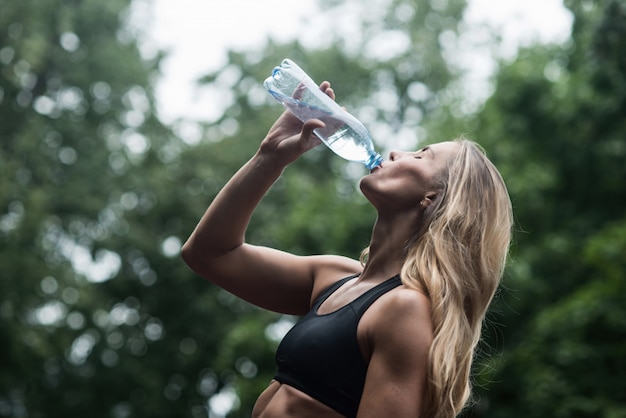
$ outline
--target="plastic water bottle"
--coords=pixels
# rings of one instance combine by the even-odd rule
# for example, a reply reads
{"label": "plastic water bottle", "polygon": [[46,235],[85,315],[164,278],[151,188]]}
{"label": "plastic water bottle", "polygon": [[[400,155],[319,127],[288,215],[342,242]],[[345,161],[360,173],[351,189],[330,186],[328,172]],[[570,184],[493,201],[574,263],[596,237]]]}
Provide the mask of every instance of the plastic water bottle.
{"label": "plastic water bottle", "polygon": [[339,156],[347,160],[363,163],[370,170],[382,164],[383,158],[375,151],[371,137],[362,123],[343,109],[333,100],[320,90],[318,85],[296,64],[288,59],[284,59],[280,66],[275,67],[271,75],[264,82],[265,87],[273,97],[303,122],[315,118],[323,121],[326,126],[313,131],[322,141],[326,145]]}

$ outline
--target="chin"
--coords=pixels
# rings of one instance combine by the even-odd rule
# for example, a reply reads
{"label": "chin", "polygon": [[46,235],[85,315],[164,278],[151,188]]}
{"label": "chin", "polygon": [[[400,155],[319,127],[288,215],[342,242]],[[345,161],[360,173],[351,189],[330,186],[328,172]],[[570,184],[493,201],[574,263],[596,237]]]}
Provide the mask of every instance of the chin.
{"label": "chin", "polygon": [[362,178],[359,183],[359,188],[362,194],[372,205],[376,206],[375,204],[375,200],[374,198],[375,194],[374,192],[368,183],[367,179],[367,175],[366,177]]}

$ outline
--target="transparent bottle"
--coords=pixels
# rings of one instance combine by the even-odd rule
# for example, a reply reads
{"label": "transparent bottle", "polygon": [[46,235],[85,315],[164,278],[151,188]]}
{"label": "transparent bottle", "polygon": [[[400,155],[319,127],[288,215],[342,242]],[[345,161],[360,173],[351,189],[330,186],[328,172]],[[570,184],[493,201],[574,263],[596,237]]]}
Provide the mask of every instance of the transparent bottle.
{"label": "transparent bottle", "polygon": [[296,64],[288,59],[284,59],[280,65],[274,68],[272,74],[264,82],[265,87],[273,97],[303,122],[313,118],[322,120],[327,125],[323,128],[314,129],[314,133],[335,153],[346,160],[359,162],[365,165],[370,170],[382,164],[383,158],[375,151],[371,137],[362,123],[343,109],[333,100],[320,90],[318,85]]}

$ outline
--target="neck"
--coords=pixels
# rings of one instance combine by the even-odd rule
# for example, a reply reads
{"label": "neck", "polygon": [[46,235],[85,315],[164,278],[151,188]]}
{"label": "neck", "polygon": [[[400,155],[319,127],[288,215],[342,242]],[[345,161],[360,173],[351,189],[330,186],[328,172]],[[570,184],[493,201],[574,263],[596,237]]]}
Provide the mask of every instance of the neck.
{"label": "neck", "polygon": [[374,226],[370,243],[368,260],[361,275],[361,279],[384,280],[400,273],[403,264],[406,256],[407,245],[414,236],[418,228],[420,217],[413,214],[409,216],[397,216],[391,219],[379,216]]}

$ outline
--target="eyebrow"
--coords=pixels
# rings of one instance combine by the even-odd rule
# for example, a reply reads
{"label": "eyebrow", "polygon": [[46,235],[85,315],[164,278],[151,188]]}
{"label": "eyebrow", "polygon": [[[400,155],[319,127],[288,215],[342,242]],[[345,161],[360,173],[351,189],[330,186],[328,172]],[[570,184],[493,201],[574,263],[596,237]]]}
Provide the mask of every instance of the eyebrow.
{"label": "eyebrow", "polygon": [[424,152],[430,151],[432,157],[434,157],[435,153],[433,149],[429,146],[425,146],[419,151]]}

